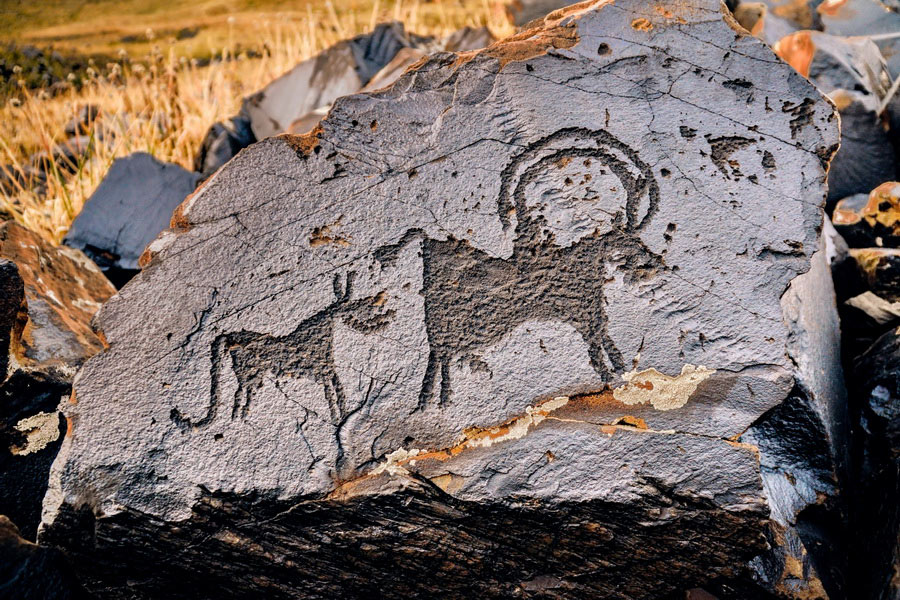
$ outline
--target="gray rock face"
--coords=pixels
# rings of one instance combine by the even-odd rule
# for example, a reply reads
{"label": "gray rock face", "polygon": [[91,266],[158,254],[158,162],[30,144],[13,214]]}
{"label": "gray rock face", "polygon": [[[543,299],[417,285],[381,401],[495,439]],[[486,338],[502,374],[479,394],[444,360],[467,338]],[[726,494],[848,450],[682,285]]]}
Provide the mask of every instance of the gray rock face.
{"label": "gray rock face", "polygon": [[[836,330],[830,283],[819,246],[825,173],[838,137],[835,110],[809,82],[721,13],[719,0],[665,1],[652,10],[637,0],[583,4],[479,53],[433,55],[386,90],[339,99],[315,134],[265,139],[238,155],[175,213],[174,225],[148,248],[141,277],[106,304],[98,319],[110,347],[81,370],[69,416],[73,424],[53,471],[40,538],[73,553],[91,590],[108,597],[165,597],[177,593],[210,598],[226,580],[232,597],[434,597],[602,597],[657,598],[699,586],[759,587],[798,597],[820,592],[818,549],[797,525],[805,508],[832,494],[839,474],[840,364],[827,348]],[[770,435],[763,425],[796,396],[795,410],[818,427],[809,445]],[[776,489],[765,470],[792,450],[796,461],[777,467],[796,479]],[[803,462],[806,451],[830,450],[813,467]]]}
{"label": "gray rock face", "polygon": [[147,153],[136,153],[128,157],[116,160],[103,180],[73,223],[64,240],[65,245],[84,251],[110,278],[118,286],[123,285],[138,269],[138,259],[146,246],[169,225],[173,210],[193,191],[200,176],[173,164],[162,163]]}

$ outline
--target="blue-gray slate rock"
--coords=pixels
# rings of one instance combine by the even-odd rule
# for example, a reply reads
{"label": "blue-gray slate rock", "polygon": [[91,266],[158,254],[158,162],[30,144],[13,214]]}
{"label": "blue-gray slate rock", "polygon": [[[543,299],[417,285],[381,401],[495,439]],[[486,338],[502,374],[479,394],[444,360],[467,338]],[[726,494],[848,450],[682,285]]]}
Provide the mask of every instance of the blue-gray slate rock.
{"label": "blue-gray slate rock", "polygon": [[139,271],[138,260],[145,247],[169,226],[173,211],[195,188],[200,176],[174,164],[161,162],[149,154],[140,152],[115,161],[104,179],[86,203],[62,242],[70,247],[81,250],[95,262],[116,286],[120,287]]}
{"label": "blue-gray slate rock", "polygon": [[480,52],[432,54],[388,88],[338,99],[315,133],[264,139],[239,154],[175,212],[172,229],[148,246],[143,274],[108,302],[96,319],[110,347],[85,365],[74,382],[77,401],[64,409],[72,425],[52,470],[39,541],[68,551],[90,591],[107,598],[297,598],[665,598],[701,587],[720,597],[842,597],[841,565],[829,561],[843,547],[830,528],[839,504],[846,419],[834,293],[820,238],[827,167],[838,143],[838,114],[815,87],[734,22],[718,0],[602,0],[574,6]]}

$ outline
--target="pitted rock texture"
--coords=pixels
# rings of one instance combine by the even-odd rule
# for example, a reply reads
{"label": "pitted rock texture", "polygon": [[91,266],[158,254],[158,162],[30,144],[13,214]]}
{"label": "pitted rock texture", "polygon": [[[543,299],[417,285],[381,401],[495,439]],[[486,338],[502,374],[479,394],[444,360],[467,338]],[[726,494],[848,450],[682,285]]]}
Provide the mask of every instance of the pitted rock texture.
{"label": "pitted rock texture", "polygon": [[95,265],[80,252],[66,247],[54,248],[36,234],[13,222],[0,223],[0,513],[12,519],[27,539],[35,538],[50,467],[62,441],[64,420],[56,407],[69,395],[75,371],[86,359],[102,348],[102,342],[91,329],[90,322],[100,305],[116,291]]}
{"label": "pitted rock texture", "polygon": [[[174,227],[146,249],[143,273],[105,306],[98,321],[110,344],[76,378],[77,403],[66,409],[73,425],[54,468],[41,537],[76,555],[92,590],[109,597],[166,597],[182,560],[151,561],[204,548],[204,575],[191,584],[194,597],[217,593],[216,573],[243,573],[228,590],[235,597],[331,597],[338,588],[363,597],[369,585],[387,597],[478,594],[574,597],[620,589],[627,598],[659,598],[714,581],[736,581],[808,596],[820,588],[814,553],[795,526],[802,507],[831,492],[820,465],[776,506],[765,495],[758,450],[740,437],[803,386],[803,413],[829,448],[840,397],[840,364],[821,346],[837,326],[826,302],[806,312],[803,298],[831,294],[829,277],[807,272],[819,245],[825,173],[838,138],[835,110],[812,85],[721,12],[718,0],[647,3],[622,0],[579,4],[480,52],[434,54],[385,90],[341,98],[313,134],[266,139],[241,153],[175,212]],[[701,570],[676,557],[708,543]],[[751,569],[747,562],[764,551],[770,533],[774,550]],[[667,558],[646,573],[637,565],[650,556]],[[330,555],[361,569],[326,568]],[[785,467],[795,476],[810,468],[800,460]],[[587,541],[568,546],[567,526]],[[433,585],[406,572],[435,572]],[[153,562],[153,574],[130,576]]]}

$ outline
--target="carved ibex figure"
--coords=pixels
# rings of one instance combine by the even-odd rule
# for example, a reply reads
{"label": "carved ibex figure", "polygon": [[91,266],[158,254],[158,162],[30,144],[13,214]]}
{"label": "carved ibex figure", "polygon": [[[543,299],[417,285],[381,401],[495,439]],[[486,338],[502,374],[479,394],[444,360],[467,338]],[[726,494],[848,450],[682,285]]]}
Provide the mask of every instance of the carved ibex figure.
{"label": "carved ibex figure", "polygon": [[385,299],[384,293],[356,300],[351,300],[354,272],[349,272],[342,287],[340,275],[335,276],[333,282],[335,301],[300,323],[293,332],[283,336],[275,336],[242,330],[217,336],[211,346],[211,370],[210,403],[205,415],[197,419],[187,418],[177,406],[171,410],[171,419],[182,428],[201,428],[210,425],[216,417],[221,402],[219,389],[224,356],[229,356],[238,387],[234,394],[231,412],[231,419],[244,418],[249,411],[254,393],[263,385],[265,374],[284,375],[311,379],[322,385],[330,408],[332,423],[340,423],[346,415],[345,396],[334,362],[333,341],[335,324],[338,319],[355,330],[366,333],[382,330],[394,315],[394,311],[382,309]]}
{"label": "carved ibex figure", "polygon": [[[478,364],[477,350],[495,344],[525,321],[556,321],[571,324],[587,344],[592,368],[606,380],[625,367],[623,357],[608,334],[604,288],[610,276],[607,268],[615,263],[628,282],[649,277],[665,266],[662,257],[650,251],[637,235],[650,222],[659,205],[659,189],[651,168],[639,158],[635,151],[605,131],[568,127],[537,141],[513,159],[502,173],[498,212],[504,230],[511,225],[510,215],[515,214],[517,218],[512,257],[496,259],[465,241],[423,239],[425,320],[430,352],[417,408],[423,409],[435,395],[441,405],[447,402],[451,396],[450,367],[453,360]],[[564,246],[555,242],[553,227],[537,209],[552,201],[536,193],[530,206],[525,190],[540,190],[541,177],[553,175],[570,163],[613,175],[626,194],[621,205],[598,204],[600,186],[584,175],[580,180],[587,195],[574,201],[598,206],[605,217],[593,233]],[[575,184],[559,175],[560,188],[551,190],[565,201],[571,201]],[[434,390],[439,377],[440,389]]]}

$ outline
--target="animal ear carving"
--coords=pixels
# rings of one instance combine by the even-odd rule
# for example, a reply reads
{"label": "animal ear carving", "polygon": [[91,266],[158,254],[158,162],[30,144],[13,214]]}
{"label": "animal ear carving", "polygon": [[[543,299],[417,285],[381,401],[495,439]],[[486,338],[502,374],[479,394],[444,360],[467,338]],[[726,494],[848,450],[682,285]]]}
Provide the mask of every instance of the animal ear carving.
{"label": "animal ear carving", "polygon": [[498,214],[504,230],[508,230],[513,224],[512,217],[516,216],[517,226],[541,218],[541,202],[565,201],[576,204],[595,203],[595,213],[606,216],[607,228],[615,228],[631,233],[639,231],[647,225],[657,210],[659,202],[659,189],[651,168],[640,159],[636,151],[604,130],[591,130],[583,128],[565,128],[532,143],[508,165],[501,175],[501,186],[498,202]]}

